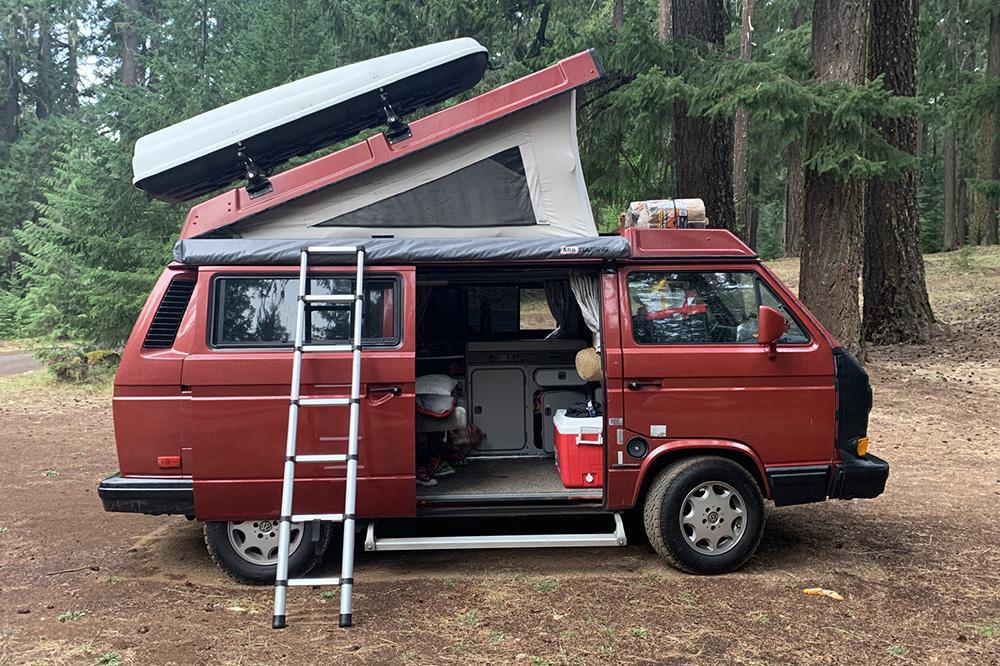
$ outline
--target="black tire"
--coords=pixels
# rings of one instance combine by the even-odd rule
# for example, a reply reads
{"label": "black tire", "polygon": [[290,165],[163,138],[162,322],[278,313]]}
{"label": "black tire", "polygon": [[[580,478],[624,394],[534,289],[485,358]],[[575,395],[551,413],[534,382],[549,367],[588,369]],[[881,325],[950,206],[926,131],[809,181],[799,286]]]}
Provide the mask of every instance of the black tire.
{"label": "black tire", "polygon": [[[240,553],[230,540],[230,527],[233,523],[222,521],[204,523],[204,536],[207,549],[214,562],[229,576],[242,583],[254,585],[273,585],[275,580],[276,564],[272,563],[267,564],[250,561]],[[301,577],[314,568],[331,542],[334,530],[330,524],[323,522],[317,549],[311,539],[311,524],[302,525],[302,535],[289,556],[289,577]],[[266,522],[273,527],[273,532],[277,534],[277,523]],[[248,521],[252,527],[255,522]],[[272,554],[270,560],[274,559]]]}
{"label": "black tire", "polygon": [[[755,552],[763,534],[765,519],[763,498],[757,482],[742,466],[726,458],[705,456],[685,459],[666,467],[655,479],[645,498],[643,520],[647,536],[655,551],[676,568],[691,574],[715,575],[738,570]],[[702,551],[710,546],[698,541],[700,551],[691,541],[697,537],[690,527],[682,524],[681,511],[689,495],[704,485],[713,482],[727,485],[739,494],[743,510],[734,521],[732,508],[711,515],[724,522],[728,518],[733,525],[742,524],[742,531],[732,544],[727,542],[723,545],[729,549],[714,555]],[[693,508],[692,503],[702,501],[695,494],[689,510]],[[693,534],[689,540],[686,530]],[[720,486],[715,489],[726,490]]]}

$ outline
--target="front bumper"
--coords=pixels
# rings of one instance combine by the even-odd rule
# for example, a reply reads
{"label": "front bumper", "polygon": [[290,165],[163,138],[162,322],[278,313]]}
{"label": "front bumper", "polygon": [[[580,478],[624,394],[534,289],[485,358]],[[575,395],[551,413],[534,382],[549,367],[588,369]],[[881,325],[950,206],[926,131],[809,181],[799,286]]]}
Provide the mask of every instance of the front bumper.
{"label": "front bumper", "polygon": [[889,473],[889,466],[887,462],[876,456],[870,454],[860,457],[851,452],[840,450],[842,461],[834,466],[833,482],[829,497],[833,499],[873,498],[881,495],[884,491]]}
{"label": "front bumper", "polygon": [[174,514],[189,516],[194,516],[193,484],[192,479],[144,477],[123,477],[118,474],[102,480],[98,487],[98,494],[102,501],[104,510],[110,512],[127,512],[154,515]]}

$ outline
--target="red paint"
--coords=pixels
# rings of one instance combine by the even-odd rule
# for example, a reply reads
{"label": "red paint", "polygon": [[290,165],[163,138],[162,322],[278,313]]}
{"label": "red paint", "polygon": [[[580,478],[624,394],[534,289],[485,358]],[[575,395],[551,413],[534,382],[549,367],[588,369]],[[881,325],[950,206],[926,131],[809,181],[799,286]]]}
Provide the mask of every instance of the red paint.
{"label": "red paint", "polygon": [[628,240],[633,249],[633,257],[637,259],[648,258],[691,259],[720,258],[753,258],[755,253],[731,233],[715,229],[677,229],[669,230],[632,228],[623,229],[621,234]]}
{"label": "red paint", "polygon": [[[281,471],[286,441],[288,402],[293,352],[289,350],[210,349],[207,328],[211,283],[214,276],[246,274],[297,275],[297,267],[243,267],[202,268],[189,310],[197,311],[196,322],[180,344],[186,344],[182,383],[191,388],[183,409],[184,441],[196,451],[192,467],[197,516],[207,519],[239,519],[277,516]],[[358,514],[374,516],[409,516],[415,512],[414,417],[415,284],[413,267],[381,267],[368,269],[367,276],[399,276],[402,308],[402,342],[396,349],[370,348],[362,353],[361,393],[365,398],[359,434],[359,478],[373,478],[358,487],[379,487],[377,492],[359,491]],[[309,463],[297,465],[297,478],[310,481],[296,485],[295,512],[320,513],[343,502],[346,464]],[[348,409],[336,407],[300,409],[298,453],[346,453]],[[302,367],[302,396],[349,396],[351,353],[311,353],[304,357]],[[353,275],[354,267],[325,267],[313,271],[317,275]],[[400,395],[369,389],[400,386]],[[380,494],[384,489],[394,501],[386,501]]]}

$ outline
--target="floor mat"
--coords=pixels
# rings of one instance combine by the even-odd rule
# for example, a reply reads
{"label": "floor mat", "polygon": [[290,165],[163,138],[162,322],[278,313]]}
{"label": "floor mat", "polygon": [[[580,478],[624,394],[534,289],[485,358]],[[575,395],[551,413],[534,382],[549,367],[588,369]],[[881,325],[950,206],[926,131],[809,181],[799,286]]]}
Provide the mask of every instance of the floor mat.
{"label": "floor mat", "polygon": [[510,459],[470,460],[465,467],[458,467],[454,475],[438,479],[438,485],[431,487],[417,487],[417,497],[435,497],[449,495],[538,495],[579,496],[582,491],[565,489],[561,481],[553,458],[512,458]]}

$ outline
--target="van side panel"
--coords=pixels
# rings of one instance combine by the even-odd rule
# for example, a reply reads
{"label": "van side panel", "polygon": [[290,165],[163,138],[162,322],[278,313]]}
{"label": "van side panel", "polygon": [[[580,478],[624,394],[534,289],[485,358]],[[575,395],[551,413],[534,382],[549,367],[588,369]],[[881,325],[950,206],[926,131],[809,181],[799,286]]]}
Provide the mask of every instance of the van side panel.
{"label": "van side panel", "polygon": [[[208,343],[213,278],[220,275],[297,275],[297,267],[234,267],[202,268],[193,301],[197,313],[191,353],[184,362],[183,383],[190,388],[190,397],[184,408],[185,445],[191,447],[196,517],[201,520],[238,520],[277,517],[280,504],[281,480],[285,451],[293,351],[289,348],[211,348]],[[367,270],[365,276],[386,275],[399,279],[401,343],[395,348],[366,348],[362,354],[359,448],[358,515],[365,517],[402,516],[414,515],[416,508],[414,413],[415,287],[413,268],[380,267]],[[342,505],[347,463],[303,463],[296,465],[295,513],[327,513]],[[346,453],[349,410],[345,407],[305,407],[299,410],[298,454]],[[303,397],[350,397],[351,352],[308,352],[303,356],[301,385]],[[316,270],[315,275],[353,275],[353,267],[325,267]]]}
{"label": "van side panel", "polygon": [[626,457],[625,443],[628,439],[623,427],[624,410],[623,389],[623,362],[620,317],[618,299],[618,276],[616,272],[604,272],[601,276],[602,311],[601,315],[602,353],[605,377],[604,387],[606,423],[606,477],[605,498],[607,508],[629,508],[632,495],[631,488],[635,484],[634,474],[638,469],[638,464]]}
{"label": "van side panel", "polygon": [[[171,281],[175,279],[196,280],[195,271],[169,267],[162,274],[151,291],[125,346],[114,384],[113,410],[116,445],[121,476],[178,476],[186,471],[178,467],[162,468],[156,463],[159,456],[181,456],[183,444],[182,419],[182,405],[186,398],[181,389],[182,364],[187,354],[177,348],[143,348],[145,336]],[[181,322],[179,331],[192,322],[190,302]]]}
{"label": "van side panel", "polygon": [[[625,454],[624,461],[642,469],[613,475],[609,496],[620,499],[608,508],[626,508],[639,499],[637,492],[656,452],[664,455],[677,447],[680,440],[715,442],[706,448],[730,448],[735,456],[744,448],[758,469],[762,463],[768,469],[831,466],[836,403],[832,354],[824,331],[804,312],[804,308],[755,263],[668,265],[653,263],[636,263],[620,269],[618,298],[623,362],[621,382],[615,385],[624,401],[624,441],[637,436],[647,440],[650,453],[638,460]],[[779,344],[777,356],[770,358],[765,347],[754,342],[728,343],[639,343],[634,335],[627,275],[632,271],[736,271],[756,274],[777,293],[809,333],[808,343]],[[766,487],[768,477],[759,470]]]}

